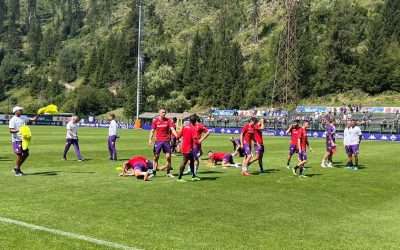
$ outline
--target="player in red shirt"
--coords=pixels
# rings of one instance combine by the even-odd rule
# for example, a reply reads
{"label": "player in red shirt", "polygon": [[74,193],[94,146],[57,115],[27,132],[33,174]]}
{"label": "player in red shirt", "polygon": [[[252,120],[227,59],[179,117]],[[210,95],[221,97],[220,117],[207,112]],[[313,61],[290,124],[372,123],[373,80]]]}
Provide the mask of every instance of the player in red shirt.
{"label": "player in red shirt", "polygon": [[180,132],[178,136],[178,138],[182,138],[181,152],[183,156],[183,160],[180,167],[178,181],[181,182],[186,182],[182,178],[187,163],[189,162],[190,169],[192,174],[192,181],[198,181],[201,179],[196,176],[195,167],[195,160],[193,152],[194,152],[194,147],[196,139],[196,132],[195,125],[198,119],[196,115],[191,115],[189,124],[185,125]]}
{"label": "player in red shirt", "polygon": [[152,172],[153,168],[153,163],[145,157],[143,156],[134,156],[129,160],[123,163],[123,167],[120,176],[130,176],[134,175],[138,178],[142,178],[143,176],[143,180],[146,181],[150,180],[153,176]]}
{"label": "player in red shirt", "polygon": [[[299,159],[299,161],[297,165],[293,170],[293,174],[298,175],[301,177],[306,177],[304,174],[304,167],[307,162],[307,149],[308,147],[311,151],[311,148],[309,144],[307,133],[307,129],[309,128],[309,123],[308,121],[304,121],[302,126],[299,130],[299,132],[297,144],[299,155],[298,161]],[[299,173],[297,174],[297,170],[299,170]]]}
{"label": "player in red shirt", "polygon": [[256,157],[249,162],[248,166],[257,161],[258,161],[260,170],[260,173],[264,173],[263,163],[264,147],[263,137],[262,130],[265,128],[264,123],[264,119],[262,119],[253,127],[255,128],[254,133],[254,137],[255,147]]}
{"label": "player in red shirt", "polygon": [[287,129],[286,134],[289,134],[291,137],[289,149],[288,159],[287,160],[287,168],[290,169],[290,162],[293,155],[298,152],[297,142],[298,142],[299,129],[301,128],[300,126],[300,122],[299,120],[295,120],[295,123],[293,124]]}
{"label": "player in red shirt", "polygon": [[243,161],[242,170],[241,174],[244,176],[249,176],[250,174],[248,171],[248,167],[250,160],[251,162],[252,155],[251,151],[252,147],[252,142],[253,144],[255,133],[255,126],[258,121],[256,117],[252,117],[249,121],[242,129],[241,136],[240,134],[240,139],[242,144],[241,146],[245,152],[245,156]]}
{"label": "player in red shirt", "polygon": [[222,163],[222,166],[225,167],[236,167],[239,165],[236,165],[234,161],[233,156],[231,153],[209,151],[208,153],[209,163],[213,166],[218,165],[216,164]]}
{"label": "player in red shirt", "polygon": [[193,150],[195,161],[195,169],[196,173],[199,167],[200,159],[200,158],[203,154],[202,147],[202,142],[207,139],[210,133],[210,132],[207,127],[203,124],[201,122],[199,116],[198,119],[195,125],[194,124],[195,132],[195,137],[194,152]]}
{"label": "player in red shirt", "polygon": [[152,127],[149,138],[149,145],[152,145],[154,134],[155,136],[155,141],[153,149],[154,157],[154,170],[155,172],[158,168],[159,163],[158,162],[160,154],[162,150],[166,156],[167,165],[166,166],[167,176],[173,178],[175,177],[171,172],[172,167],[171,166],[171,144],[170,146],[171,134],[177,137],[177,132],[176,134],[175,126],[172,120],[166,117],[166,109],[160,109],[158,117],[154,118],[152,123]]}

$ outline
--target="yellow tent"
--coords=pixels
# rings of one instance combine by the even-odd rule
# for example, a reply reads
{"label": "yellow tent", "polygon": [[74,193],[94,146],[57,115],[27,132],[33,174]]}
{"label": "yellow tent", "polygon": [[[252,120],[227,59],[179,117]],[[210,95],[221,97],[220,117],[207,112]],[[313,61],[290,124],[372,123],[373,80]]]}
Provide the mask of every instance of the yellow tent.
{"label": "yellow tent", "polygon": [[40,108],[37,113],[40,115],[43,114],[57,114],[58,112],[58,107],[56,105],[52,104],[49,105],[41,108]]}

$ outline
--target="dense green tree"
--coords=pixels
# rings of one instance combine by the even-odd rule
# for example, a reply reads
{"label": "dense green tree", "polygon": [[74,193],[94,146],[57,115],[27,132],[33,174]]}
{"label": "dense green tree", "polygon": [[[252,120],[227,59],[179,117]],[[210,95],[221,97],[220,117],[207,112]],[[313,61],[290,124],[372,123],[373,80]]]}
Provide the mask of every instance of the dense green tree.
{"label": "dense green tree", "polygon": [[1,63],[0,68],[0,86],[2,90],[5,90],[13,87],[20,86],[24,83],[24,76],[23,74],[24,68],[19,57],[14,53],[8,53],[4,58]]}
{"label": "dense green tree", "polygon": [[6,0],[0,0],[0,34],[4,32],[4,27],[7,17],[7,9]]}
{"label": "dense green tree", "polygon": [[82,52],[80,48],[79,47],[71,46],[72,47],[67,47],[63,48],[57,58],[57,73],[56,77],[60,80],[67,82],[71,82],[75,80],[78,76],[79,73],[82,66]]}

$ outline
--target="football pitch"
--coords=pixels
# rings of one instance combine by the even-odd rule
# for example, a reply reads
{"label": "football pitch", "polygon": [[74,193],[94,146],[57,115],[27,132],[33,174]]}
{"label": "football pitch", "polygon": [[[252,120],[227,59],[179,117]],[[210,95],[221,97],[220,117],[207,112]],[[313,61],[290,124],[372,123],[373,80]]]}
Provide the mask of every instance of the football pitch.
{"label": "football pitch", "polygon": [[[363,142],[361,146],[360,171],[352,171],[344,168],[346,158],[340,140],[335,158],[337,169],[322,169],[319,165],[324,149],[324,140],[311,140],[312,151],[306,173],[310,178],[301,179],[293,176],[285,167],[288,148],[288,138],[265,137],[266,149],[264,160],[268,173],[258,176],[256,164],[251,167],[252,177],[241,177],[238,169],[209,168],[204,160],[199,176],[203,179],[199,182],[178,183],[161,172],[150,182],[139,181],[134,178],[119,177],[116,168],[132,155],[152,156],[152,148],[147,145],[148,131],[120,130],[121,138],[117,143],[119,162],[109,162],[106,142],[107,130],[83,128],[79,130],[81,150],[87,161],[77,162],[72,148],[67,161],[61,161],[65,139],[65,129],[61,127],[31,127],[33,136],[30,148],[31,156],[24,165],[23,169],[27,176],[15,178],[11,172],[15,160],[11,151],[10,138],[7,127],[0,126],[0,249],[111,249],[115,248],[148,249],[400,249],[400,144],[385,142]],[[204,145],[204,151],[232,151],[232,146],[226,135],[211,135]],[[181,157],[173,157],[174,174],[177,172]]]}

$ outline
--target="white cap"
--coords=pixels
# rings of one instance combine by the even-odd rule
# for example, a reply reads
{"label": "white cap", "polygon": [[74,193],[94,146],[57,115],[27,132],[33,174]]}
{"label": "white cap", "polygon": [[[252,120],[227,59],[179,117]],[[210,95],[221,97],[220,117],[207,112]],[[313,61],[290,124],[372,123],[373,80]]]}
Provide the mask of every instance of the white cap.
{"label": "white cap", "polygon": [[17,113],[15,112],[19,111],[23,110],[23,107],[17,106],[16,105],[13,109],[13,113]]}

